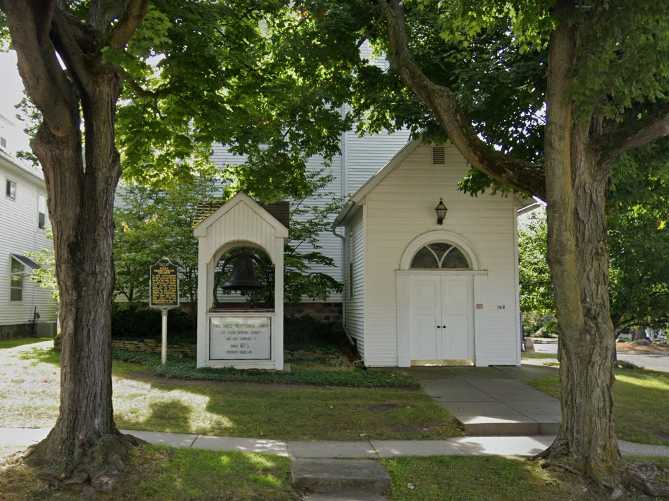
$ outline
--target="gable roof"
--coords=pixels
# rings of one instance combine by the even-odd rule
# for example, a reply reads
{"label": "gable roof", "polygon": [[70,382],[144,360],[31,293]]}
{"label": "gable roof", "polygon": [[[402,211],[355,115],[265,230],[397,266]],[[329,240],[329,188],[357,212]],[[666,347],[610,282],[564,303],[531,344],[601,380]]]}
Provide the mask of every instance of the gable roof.
{"label": "gable roof", "polygon": [[[288,237],[287,219],[288,217],[288,202],[279,202],[263,206],[244,193],[239,192],[230,199],[224,202],[221,200],[222,205],[217,204],[220,201],[213,201],[205,203],[201,208],[199,220],[195,224],[193,233],[197,237],[205,235],[209,226],[210,226],[232,209],[240,204],[244,204],[251,208],[258,216],[274,227],[277,235],[286,238]],[[286,224],[279,220],[279,218],[285,219]]]}
{"label": "gable roof", "polygon": [[18,161],[8,153],[0,149],[0,168],[5,168],[13,174],[21,175],[44,188],[45,186],[45,182],[40,168],[31,168],[23,164]]}
{"label": "gable roof", "polygon": [[[332,224],[333,228],[343,225],[344,221],[353,213],[355,208],[360,206],[369,193],[375,189],[383,180],[402,164],[403,161],[421,145],[424,144],[424,140],[419,138],[410,142],[401,149],[394,157],[355,192],[344,205]],[[535,208],[540,204],[545,206],[546,203],[535,197],[522,197],[517,195],[519,204],[518,215]]]}
{"label": "gable roof", "polygon": [[401,165],[403,161],[423,143],[423,139],[416,139],[406,144],[384,167],[383,167],[366,182],[354,193],[349,198],[335,219],[333,227],[340,226],[354,208],[362,203],[368,194],[372,191],[389,175],[397,168]]}
{"label": "gable roof", "polygon": [[[229,200],[221,197],[198,203],[196,210],[196,214],[192,223],[193,228],[197,226],[215,212]],[[258,203],[261,207],[267,211],[288,229],[289,227],[289,211],[290,207],[288,201],[277,201],[279,202],[267,203]]]}

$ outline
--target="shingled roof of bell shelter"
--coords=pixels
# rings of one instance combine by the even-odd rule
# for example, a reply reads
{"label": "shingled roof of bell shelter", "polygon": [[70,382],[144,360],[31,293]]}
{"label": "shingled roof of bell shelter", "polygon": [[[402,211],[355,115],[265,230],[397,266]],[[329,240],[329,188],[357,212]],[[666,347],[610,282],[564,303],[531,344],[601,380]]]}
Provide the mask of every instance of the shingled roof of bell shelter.
{"label": "shingled roof of bell shelter", "polygon": [[[218,198],[214,198],[209,200],[198,203],[197,212],[193,222],[193,227],[197,226],[208,217],[214,213],[230,199]],[[258,202],[258,204],[287,228],[289,228],[289,201],[276,201],[278,202],[266,203]]]}

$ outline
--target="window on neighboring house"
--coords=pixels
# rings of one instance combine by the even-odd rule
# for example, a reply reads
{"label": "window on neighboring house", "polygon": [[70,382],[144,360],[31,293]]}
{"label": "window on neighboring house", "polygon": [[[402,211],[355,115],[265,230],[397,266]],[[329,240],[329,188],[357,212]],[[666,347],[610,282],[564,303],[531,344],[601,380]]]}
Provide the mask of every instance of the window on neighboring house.
{"label": "window on neighboring house", "polygon": [[16,200],[16,182],[13,181],[7,178],[6,183],[6,197],[12,200]]}
{"label": "window on neighboring house", "polygon": [[5,149],[7,148],[7,142],[6,138],[2,137],[0,137],[0,148]]}
{"label": "window on neighboring house", "polygon": [[354,275],[353,268],[353,264],[351,261],[349,264],[349,298],[353,298],[354,286],[353,279]]}
{"label": "window on neighboring house", "polygon": [[10,301],[22,301],[23,297],[23,290],[25,270],[25,266],[12,256],[11,261],[10,295]]}
{"label": "window on neighboring house", "polygon": [[38,226],[40,229],[44,229],[46,225],[46,201],[45,197],[40,195],[38,198]]}

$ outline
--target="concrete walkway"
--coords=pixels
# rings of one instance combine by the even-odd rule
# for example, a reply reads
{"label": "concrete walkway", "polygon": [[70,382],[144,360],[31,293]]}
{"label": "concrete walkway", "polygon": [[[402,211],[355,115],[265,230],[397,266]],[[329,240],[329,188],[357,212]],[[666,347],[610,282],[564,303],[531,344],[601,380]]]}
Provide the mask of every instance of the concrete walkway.
{"label": "concrete walkway", "polygon": [[522,368],[435,368],[412,369],[412,375],[418,379],[425,392],[445,408],[462,424],[467,435],[480,436],[511,436],[546,435],[558,433],[560,419],[560,402],[520,381]]}
{"label": "concrete walkway", "polygon": [[[163,445],[181,448],[193,448],[229,452],[235,451],[272,454],[299,459],[324,459],[328,458],[369,459],[387,458],[401,456],[421,456],[444,455],[464,456],[487,455],[520,456],[533,456],[544,450],[553,441],[553,436],[530,436],[498,437],[488,436],[476,437],[472,436],[451,438],[446,440],[392,440],[342,441],[288,441],[248,438],[207,436],[203,435],[124,430],[124,432],[138,437],[152,444]],[[35,443],[46,437],[49,429],[19,428],[0,428],[0,448],[12,448],[19,450]],[[619,441],[622,453],[628,455],[669,457],[669,447]]]}

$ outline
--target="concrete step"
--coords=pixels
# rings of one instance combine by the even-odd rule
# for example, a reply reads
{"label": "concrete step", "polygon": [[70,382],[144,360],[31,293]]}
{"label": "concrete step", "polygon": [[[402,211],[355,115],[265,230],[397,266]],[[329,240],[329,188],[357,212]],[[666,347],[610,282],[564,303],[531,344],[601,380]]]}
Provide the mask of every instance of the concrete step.
{"label": "concrete step", "polygon": [[390,491],[390,478],[386,470],[379,462],[372,460],[325,459],[298,459],[293,462],[291,469],[292,484],[298,489],[307,493],[320,494],[341,495],[341,493],[355,493],[367,495],[367,498],[351,498],[355,499],[375,499],[369,495],[381,495]]}
{"label": "concrete step", "polygon": [[387,497],[381,495],[358,491],[350,491],[333,494],[309,494],[304,497],[304,501],[388,501]]}

